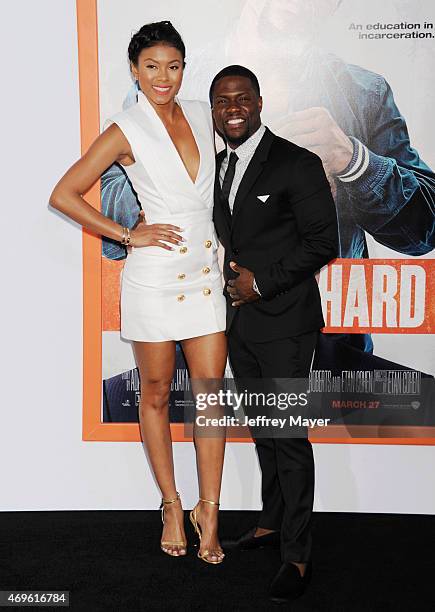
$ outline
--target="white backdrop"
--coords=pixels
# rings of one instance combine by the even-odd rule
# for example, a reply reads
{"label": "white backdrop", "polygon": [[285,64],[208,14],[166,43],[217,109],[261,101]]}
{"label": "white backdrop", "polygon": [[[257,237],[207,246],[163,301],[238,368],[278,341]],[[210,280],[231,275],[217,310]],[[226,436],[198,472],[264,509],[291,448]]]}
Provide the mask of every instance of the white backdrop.
{"label": "white backdrop", "polygon": [[[159,498],[140,443],[81,442],[82,403],[82,322],[81,231],[47,208],[47,200],[53,186],[63,172],[79,155],[79,105],[75,0],[15,0],[3,14],[0,37],[3,87],[2,162],[3,211],[12,210],[13,214],[2,225],[4,252],[2,315],[2,377],[0,463],[0,510],[149,509],[158,507]],[[435,447],[413,446],[316,445],[316,510],[413,513],[435,513],[434,461]],[[227,451],[222,496],[222,509],[255,509],[259,507],[259,474],[254,449],[249,444],[230,444]],[[186,508],[196,502],[195,465],[192,444],[179,443],[174,445],[177,480]]]}

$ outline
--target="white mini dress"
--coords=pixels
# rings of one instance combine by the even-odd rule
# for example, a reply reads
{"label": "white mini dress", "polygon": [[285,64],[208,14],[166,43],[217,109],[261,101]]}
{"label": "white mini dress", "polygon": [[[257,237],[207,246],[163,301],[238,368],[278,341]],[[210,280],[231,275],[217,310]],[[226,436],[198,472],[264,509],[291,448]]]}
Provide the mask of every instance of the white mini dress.
{"label": "white mini dress", "polygon": [[191,179],[164,125],[144,94],[139,91],[137,104],[111,118],[108,123],[116,123],[127,138],[136,162],[124,167],[141,204],[148,224],[166,223],[178,226],[185,241],[171,251],[156,246],[136,248],[130,246],[121,278],[121,336],[128,340],[154,342],[192,338],[225,330],[225,318],[226,308],[221,274],[217,256],[218,243],[212,219],[215,167],[213,131],[210,109],[204,102],[176,100],[190,126],[200,152],[200,165],[195,184]]}

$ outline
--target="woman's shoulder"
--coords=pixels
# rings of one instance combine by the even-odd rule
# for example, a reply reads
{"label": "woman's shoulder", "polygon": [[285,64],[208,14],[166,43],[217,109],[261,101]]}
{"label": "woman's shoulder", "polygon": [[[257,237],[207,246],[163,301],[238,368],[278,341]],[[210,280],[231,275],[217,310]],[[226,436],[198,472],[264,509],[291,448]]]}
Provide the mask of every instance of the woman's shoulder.
{"label": "woman's shoulder", "polygon": [[206,102],[198,100],[187,100],[181,99],[180,102],[183,108],[188,114],[192,121],[194,121],[199,124],[206,124],[208,128],[212,129],[212,118],[210,106]]}
{"label": "woman's shoulder", "polygon": [[118,111],[112,114],[111,114],[106,118],[105,123],[109,124],[110,123],[114,123],[118,120],[123,118],[123,117],[127,116],[127,110]]}
{"label": "woman's shoulder", "polygon": [[211,110],[209,104],[203,101],[199,100],[185,99],[181,99],[180,101],[183,107],[194,112],[200,112],[208,117],[209,115],[211,118]]}
{"label": "woman's shoulder", "polygon": [[138,107],[137,103],[125,109],[114,114],[107,118],[104,124],[104,129],[107,129],[110,125],[115,124],[122,128],[127,125],[131,124],[131,120],[137,118],[138,114],[137,107]]}

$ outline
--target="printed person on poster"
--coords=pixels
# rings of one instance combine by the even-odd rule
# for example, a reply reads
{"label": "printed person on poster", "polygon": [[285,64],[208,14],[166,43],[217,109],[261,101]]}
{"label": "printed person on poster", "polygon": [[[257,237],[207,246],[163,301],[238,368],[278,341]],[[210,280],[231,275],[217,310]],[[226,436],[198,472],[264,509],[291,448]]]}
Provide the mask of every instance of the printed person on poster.
{"label": "printed person on poster", "polygon": [[[262,84],[263,90],[269,92],[265,111],[268,124],[278,134],[316,153],[321,158],[333,192],[339,221],[340,257],[365,258],[370,257],[365,232],[369,234],[380,244],[407,256],[421,256],[433,250],[435,238],[435,175],[411,145],[406,122],[395,102],[392,90],[384,77],[360,66],[350,64],[316,45],[316,35],[326,19],[331,17],[346,0],[300,1],[288,2],[284,0],[247,0],[243,5],[240,16],[224,40],[214,41],[188,58],[187,77],[184,84],[186,97],[206,99],[211,76],[228,63],[242,63],[254,69]],[[336,371],[355,366],[371,369],[395,368],[398,364],[373,360],[358,352],[373,353],[373,342],[369,334],[321,334],[316,355],[317,367],[322,368],[331,362],[336,364]],[[119,169],[113,169],[104,181],[102,191],[103,208],[113,212],[115,200],[121,202],[113,185],[122,193],[123,210],[131,210],[131,223],[136,222],[138,210],[137,203]],[[345,343],[349,350],[336,347],[336,342]],[[135,98],[133,89],[128,98]]]}

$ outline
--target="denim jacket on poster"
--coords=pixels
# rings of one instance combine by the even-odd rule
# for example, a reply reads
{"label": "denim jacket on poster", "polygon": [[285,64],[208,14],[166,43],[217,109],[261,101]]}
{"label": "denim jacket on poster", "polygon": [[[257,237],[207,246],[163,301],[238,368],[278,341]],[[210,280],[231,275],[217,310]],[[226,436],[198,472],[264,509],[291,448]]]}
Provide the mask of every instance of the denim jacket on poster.
{"label": "denim jacket on poster", "polygon": [[335,199],[339,224],[340,243],[340,258],[362,258],[368,256],[364,230],[373,236],[377,242],[403,254],[417,256],[429,253],[435,247],[435,175],[411,145],[405,120],[396,106],[390,86],[383,77],[358,66],[347,64],[335,56],[329,54],[316,57],[308,91],[304,90],[304,104],[298,110],[312,106],[325,106],[344,133],[365,144],[369,152],[369,161],[367,169],[359,179],[346,183],[336,180],[337,191]]}

